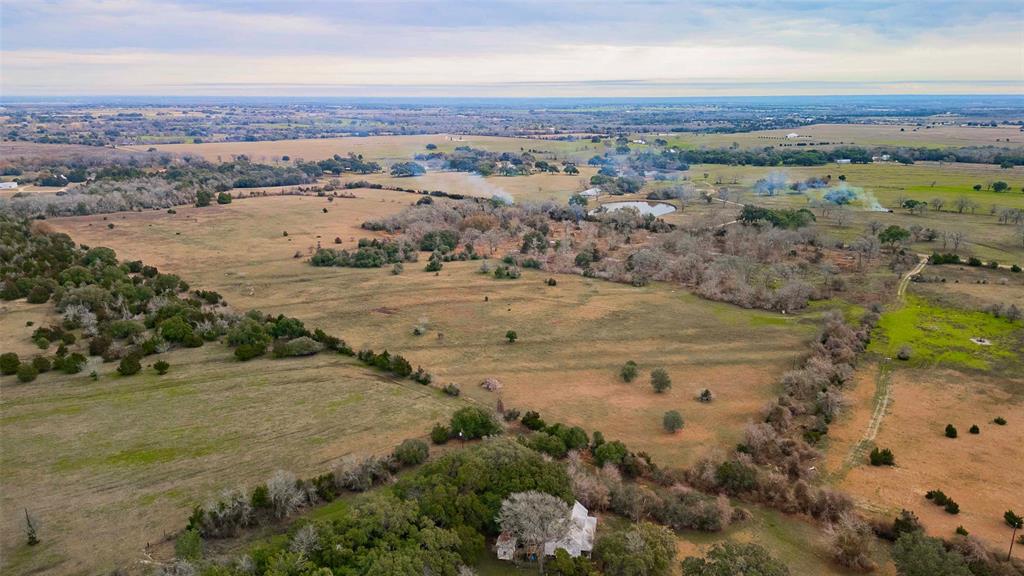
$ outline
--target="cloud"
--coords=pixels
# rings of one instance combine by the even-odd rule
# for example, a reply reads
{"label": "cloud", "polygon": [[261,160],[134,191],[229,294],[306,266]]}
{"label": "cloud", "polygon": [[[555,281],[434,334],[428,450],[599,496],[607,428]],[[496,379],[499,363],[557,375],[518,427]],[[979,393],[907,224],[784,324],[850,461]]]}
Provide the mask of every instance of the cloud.
{"label": "cloud", "polygon": [[673,91],[720,93],[741,86],[779,90],[845,90],[854,92],[899,87],[916,91],[990,92],[1019,90],[1024,73],[1024,18],[1011,2],[922,2],[865,0],[861,2],[725,1],[707,3],[655,1],[608,2],[598,1],[453,2],[419,1],[336,2],[308,0],[302,2],[166,0],[5,0],[1,25],[2,87],[7,94],[110,93],[155,94],[199,94],[214,87],[224,92],[309,86],[335,94],[372,91],[374,87],[407,93],[414,88],[445,87],[453,94],[503,94],[514,85],[518,95],[602,94],[597,85],[625,93],[667,95]]}

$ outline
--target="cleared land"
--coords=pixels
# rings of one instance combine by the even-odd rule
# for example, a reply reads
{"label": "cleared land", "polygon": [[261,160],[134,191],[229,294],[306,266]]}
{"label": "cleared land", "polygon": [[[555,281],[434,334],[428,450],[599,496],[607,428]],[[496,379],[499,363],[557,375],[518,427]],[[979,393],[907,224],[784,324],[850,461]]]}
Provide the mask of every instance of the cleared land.
{"label": "cleared land", "polygon": [[[871,125],[849,124],[816,124],[798,128],[769,130],[730,134],[684,134],[659,137],[666,139],[670,146],[693,148],[705,147],[710,148],[727,147],[735,143],[743,147],[759,147],[789,144],[795,149],[797,143],[818,143],[829,142],[835,144],[869,146],[946,147],[955,146],[980,146],[1019,147],[1024,146],[1024,133],[1017,126],[977,127],[953,125],[919,126],[913,124]],[[798,134],[800,138],[790,139],[785,137],[792,133]],[[648,135],[651,139],[660,136]]]}
{"label": "cleared land", "polygon": [[[50,220],[50,224],[86,244],[112,246],[122,258],[144,260],[183,274],[193,285],[219,290],[233,306],[287,314],[344,337],[355,347],[390,348],[435,373],[438,383],[458,382],[469,397],[491,405],[497,397],[477,386],[487,376],[502,380],[504,405],[540,410],[548,420],[578,424],[650,452],[662,464],[687,464],[712,446],[733,446],[745,425],[774,393],[778,376],[793,365],[816,329],[816,314],[782,316],[704,301],[683,290],[660,284],[641,288],[572,276],[558,276],[558,286],[545,287],[543,273],[528,270],[520,280],[502,281],[478,273],[479,262],[448,263],[438,275],[422,272],[423,263],[407,264],[405,273],[396,277],[387,269],[315,268],[293,254],[313,247],[319,235],[326,246],[338,235],[346,248],[365,233],[355,227],[369,215],[398,209],[413,196],[377,191],[357,191],[362,199],[341,199],[329,204],[324,199],[296,197],[260,198],[205,209],[183,208],[174,216],[154,212],[117,215],[115,229],[108,230],[100,216]],[[648,383],[648,372],[655,367],[666,367],[675,382],[671,393],[654,394]],[[661,430],[661,415],[672,408],[682,411],[687,427],[675,436]],[[643,375],[631,385],[617,381],[618,368],[629,358],[639,362]],[[719,399],[707,406],[693,400],[698,389],[712,387]],[[518,331],[520,342],[507,345],[503,334],[510,329]],[[421,321],[430,328],[425,336],[413,336],[412,328]]]}
{"label": "cleared land", "polygon": [[[896,467],[869,467],[865,453],[844,471],[845,460],[861,440],[876,400],[873,396],[876,365],[867,365],[861,369],[856,391],[847,397],[852,402],[847,413],[830,429],[827,468],[837,473],[836,486],[852,495],[868,511],[891,517],[905,508],[917,514],[931,534],[949,538],[960,525],[996,549],[1008,547],[1010,532],[1001,518],[1006,509],[1019,508],[1019,496],[1024,490],[1024,421],[1021,417],[1024,399],[1024,380],[939,369],[896,368],[891,375],[891,401],[873,445],[894,450]],[[953,516],[924,498],[926,491],[940,488],[960,504],[960,513]],[[949,422],[959,429],[958,439],[945,438],[942,431]],[[1004,416],[1009,422],[1003,427],[991,423],[996,416]],[[982,429],[977,436],[967,431],[975,423]],[[1014,555],[1024,556],[1018,548]]]}
{"label": "cleared land", "polygon": [[[161,356],[172,364],[171,372],[161,378],[150,368],[128,379],[116,375],[116,365],[93,360],[81,374],[69,376],[48,372],[31,384],[19,384],[4,376],[2,404],[0,470],[4,573],[99,574],[141,559],[147,546],[182,527],[192,507],[218,494],[222,489],[254,485],[281,468],[305,477],[328,471],[341,456],[385,452],[404,438],[424,435],[433,421],[442,420],[465,402],[408,381],[396,382],[337,354],[285,360],[234,361],[228,348],[214,343],[199,349],[177,350]],[[25,507],[37,518],[42,543],[29,552],[22,533]],[[92,369],[100,375],[95,382],[88,375]]]}
{"label": "cleared land", "polygon": [[[244,154],[254,161],[272,161],[286,155],[293,159],[318,160],[329,158],[336,154],[345,155],[349,153],[361,154],[368,158],[389,163],[410,160],[415,154],[428,152],[424,149],[427,144],[435,144],[438,151],[449,152],[460,146],[468,146],[497,152],[529,150],[551,151],[559,158],[586,159],[596,153],[603,153],[605,145],[592,143],[588,140],[576,141],[566,141],[504,137],[436,134],[432,135],[352,137],[252,142],[219,142],[215,143],[154,145],[158,151],[199,156],[211,161],[228,161],[234,156]],[[118,149],[135,152],[145,152],[150,146],[129,146]]]}

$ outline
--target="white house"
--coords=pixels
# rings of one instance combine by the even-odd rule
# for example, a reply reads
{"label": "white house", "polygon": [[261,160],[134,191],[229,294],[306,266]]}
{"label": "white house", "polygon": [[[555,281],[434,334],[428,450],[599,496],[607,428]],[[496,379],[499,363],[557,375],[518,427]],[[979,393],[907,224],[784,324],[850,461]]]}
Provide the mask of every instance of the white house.
{"label": "white house", "polygon": [[848,159],[837,159],[836,162],[836,164],[850,164],[852,160]]}
{"label": "white house", "polygon": [[593,548],[595,538],[597,518],[588,515],[588,510],[576,500],[571,512],[571,521],[569,531],[561,540],[544,543],[544,553],[548,556],[553,556],[556,550],[560,548],[565,550],[574,558],[584,554],[589,555]]}
{"label": "white house", "polygon": [[790,133],[786,135],[787,140],[788,139],[794,139],[799,138],[799,135],[796,133]]}
{"label": "white house", "polygon": [[17,182],[0,182],[0,189],[16,189],[18,186]]}
{"label": "white house", "polygon": [[600,188],[594,187],[580,192],[580,195],[584,197],[597,197],[600,192]]}

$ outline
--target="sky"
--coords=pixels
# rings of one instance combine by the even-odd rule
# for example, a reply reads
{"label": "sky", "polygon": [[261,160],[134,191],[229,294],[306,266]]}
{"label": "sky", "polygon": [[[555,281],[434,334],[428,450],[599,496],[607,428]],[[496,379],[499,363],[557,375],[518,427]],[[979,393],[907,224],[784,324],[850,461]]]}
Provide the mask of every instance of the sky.
{"label": "sky", "polygon": [[729,0],[702,2],[659,0],[579,1],[285,0],[0,0],[0,96],[110,95],[331,96],[377,96],[630,97],[849,94],[1024,94],[1024,0],[849,0],[844,2],[795,0]]}

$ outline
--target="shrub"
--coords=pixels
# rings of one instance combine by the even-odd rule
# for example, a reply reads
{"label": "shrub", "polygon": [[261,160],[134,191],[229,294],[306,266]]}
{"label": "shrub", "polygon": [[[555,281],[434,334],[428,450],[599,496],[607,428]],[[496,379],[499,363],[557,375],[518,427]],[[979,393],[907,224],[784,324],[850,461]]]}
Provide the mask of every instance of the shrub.
{"label": "shrub", "polygon": [[393,456],[397,461],[406,466],[418,465],[426,460],[429,454],[429,449],[427,443],[418,439],[407,439],[400,444],[394,449]]}
{"label": "shrub", "polygon": [[38,373],[44,373],[50,371],[52,367],[50,360],[42,356],[38,356],[32,359],[32,366],[36,369]]}
{"label": "shrub", "polygon": [[948,438],[957,438],[958,434],[956,427],[951,424],[947,424],[945,428],[945,436]]}
{"label": "shrub", "polygon": [[120,361],[117,371],[123,376],[129,376],[138,373],[142,367],[138,357],[134,354],[129,354]]}
{"label": "shrub", "polygon": [[262,323],[250,317],[245,317],[227,332],[227,343],[232,346],[239,346],[247,344],[261,344],[264,348],[271,341],[271,337],[267,332]]}
{"label": "shrub", "polygon": [[66,374],[74,374],[78,373],[84,368],[87,363],[87,359],[79,353],[73,353],[63,358],[59,357],[54,361],[54,368],[59,369]]}
{"label": "shrub", "polygon": [[182,560],[188,560],[192,561],[201,559],[203,552],[203,541],[198,529],[192,527],[179,535],[175,542],[175,558]]}
{"label": "shrub", "polygon": [[308,336],[303,336],[283,342],[276,343],[273,351],[276,358],[309,356],[317,354],[323,349],[323,345]]}
{"label": "shrub", "polygon": [[742,575],[747,574],[751,576],[787,576],[791,574],[787,566],[782,562],[772,557],[764,547],[753,543],[737,543],[728,542],[715,544],[704,558],[688,557],[683,560],[682,567],[684,576],[713,576]]}
{"label": "shrub", "polygon": [[970,427],[969,432],[970,433],[975,435],[980,434],[980,430],[979,426],[975,424]]}
{"label": "shrub", "polygon": [[683,427],[684,423],[683,419],[679,412],[674,410],[666,412],[663,417],[663,427],[667,432],[674,433]]}
{"label": "shrub", "polygon": [[533,432],[526,441],[526,445],[532,449],[556,458],[562,458],[566,456],[568,450],[564,442],[556,436],[543,432]]}
{"label": "shrub", "polygon": [[638,365],[633,361],[629,359],[622,367],[620,371],[620,377],[625,382],[632,382],[638,374]]}
{"label": "shrub", "polygon": [[677,542],[676,537],[669,529],[647,522],[641,522],[623,530],[608,532],[598,539],[594,551],[594,556],[603,573],[609,576],[667,576],[671,574],[675,559]]}
{"label": "shrub", "polygon": [[235,349],[234,354],[237,359],[241,361],[247,361],[262,355],[265,353],[265,344],[242,344]]}
{"label": "shrub", "polygon": [[955,515],[959,513],[960,509],[959,505],[951,499],[949,499],[944,506],[944,510],[948,513]]}
{"label": "shrub", "polygon": [[506,340],[511,344],[516,342],[518,338],[516,331],[512,330],[508,330],[505,335]]}
{"label": "shrub", "polygon": [[651,372],[651,383],[652,387],[656,393],[662,393],[671,388],[672,383],[667,371],[661,368],[657,368]]}
{"label": "shrub", "polygon": [[897,354],[897,358],[900,360],[905,361],[910,359],[912,355],[912,349],[909,345],[904,345],[899,348]]}
{"label": "shrub", "polygon": [[[618,466],[622,463],[628,453],[626,446],[621,441],[612,441],[603,443],[593,450],[595,462],[598,466],[603,466],[608,463]],[[597,433],[594,434],[596,439]]]}
{"label": "shrub", "polygon": [[7,375],[12,375],[16,373],[20,364],[20,360],[17,354],[12,352],[8,352],[0,355],[0,374]]}
{"label": "shrub", "polygon": [[1006,425],[1007,421],[1006,419],[1000,416],[1001,417],[997,417],[992,421],[996,424],[1002,426]]}
{"label": "shrub", "polygon": [[232,201],[232,196],[227,192],[219,192],[216,200],[218,204],[223,205],[230,204]]}
{"label": "shrub", "polygon": [[930,490],[925,494],[925,498],[932,501],[935,505],[944,506],[949,500],[948,496],[944,494],[941,490]]}
{"label": "shrub", "polygon": [[887,448],[881,450],[875,446],[871,452],[869,458],[871,466],[894,466],[894,456],[891,450]]}
{"label": "shrub", "polygon": [[522,416],[521,420],[522,424],[527,428],[531,430],[541,430],[545,428],[546,424],[537,411],[528,411]]}
{"label": "shrub", "polygon": [[284,518],[294,513],[305,503],[305,496],[303,490],[299,487],[296,477],[291,473],[279,470],[266,483],[268,494],[273,512],[277,518]]}
{"label": "shrub", "polygon": [[161,360],[156,362],[153,366],[156,371],[159,375],[163,375],[167,373],[170,367],[169,363],[163,360]]}
{"label": "shrub", "polygon": [[105,335],[97,335],[90,339],[89,344],[89,354],[92,356],[102,356],[110,347],[112,343],[112,337]]}
{"label": "shrub", "polygon": [[1012,273],[1013,272],[1016,273],[1020,273],[1022,270],[1021,266],[1017,264],[1013,264],[1010,269]]}
{"label": "shrub", "polygon": [[453,397],[457,397],[461,394],[461,390],[458,385],[453,383],[449,383],[442,389],[444,393],[448,395]]}
{"label": "shrub", "polygon": [[503,415],[503,419],[507,422],[513,422],[519,419],[520,411],[516,409],[506,409]]}
{"label": "shrub", "polygon": [[961,525],[959,525],[955,530],[955,534],[962,536],[968,536],[969,532]]}
{"label": "shrub", "polygon": [[501,431],[501,427],[495,420],[489,411],[476,407],[464,407],[454,413],[450,422],[450,431],[453,436],[459,436],[464,439],[473,439],[496,434]]}
{"label": "shrub", "polygon": [[431,431],[430,436],[432,442],[439,445],[444,444],[451,438],[451,432],[449,428],[441,424],[435,424]]}
{"label": "shrub", "polygon": [[704,388],[699,394],[697,400],[703,403],[711,403],[714,399],[714,395],[710,389]]}
{"label": "shrub", "polygon": [[50,290],[45,286],[41,285],[37,285],[28,292],[27,298],[27,302],[31,304],[41,304],[46,302],[49,298],[51,294]]}
{"label": "shrub", "polygon": [[26,383],[33,381],[37,378],[39,371],[30,363],[24,363],[19,365],[16,372],[18,380],[21,382]]}

